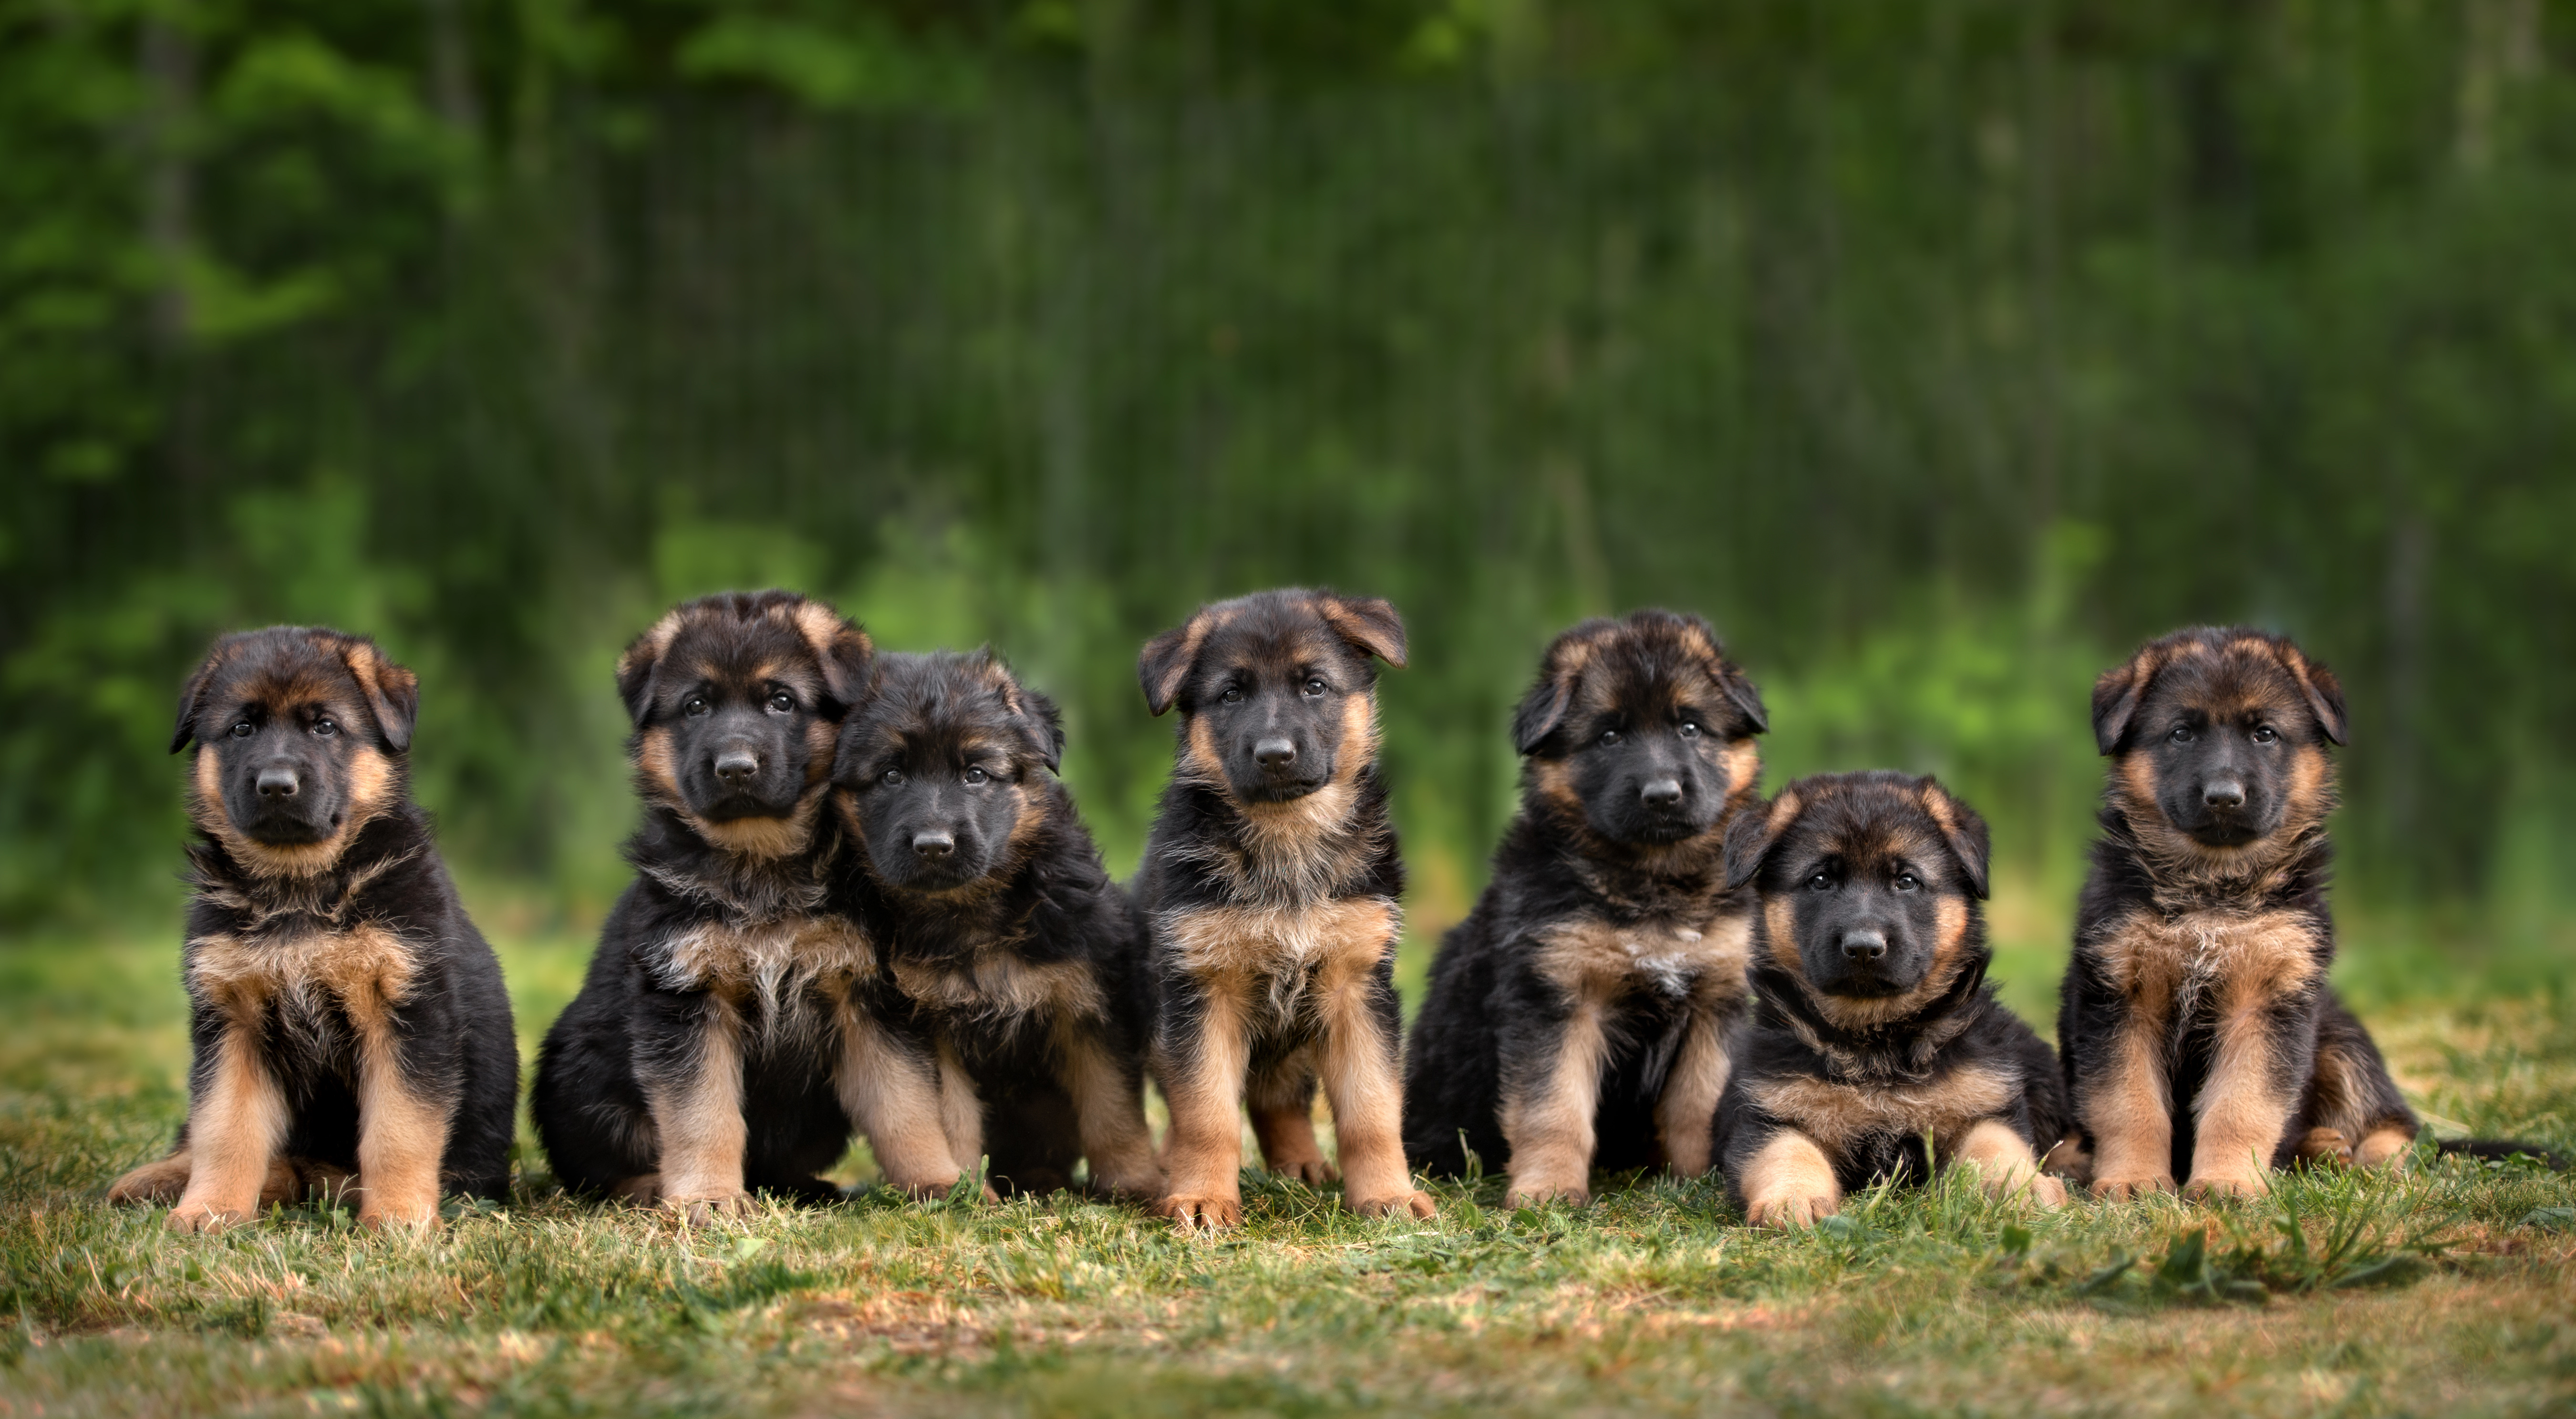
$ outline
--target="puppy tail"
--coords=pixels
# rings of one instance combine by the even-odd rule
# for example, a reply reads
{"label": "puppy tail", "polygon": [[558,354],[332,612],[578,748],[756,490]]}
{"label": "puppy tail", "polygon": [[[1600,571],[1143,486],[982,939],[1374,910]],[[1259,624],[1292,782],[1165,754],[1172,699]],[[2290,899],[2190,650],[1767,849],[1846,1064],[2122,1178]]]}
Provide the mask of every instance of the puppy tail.
{"label": "puppy tail", "polygon": [[2525,1141],[2508,1139],[2448,1139],[2437,1141],[2437,1150],[2443,1156],[2460,1156],[2502,1162],[2517,1157],[2526,1157],[2542,1163],[2552,1171],[2568,1171],[2571,1161],[2567,1156]]}

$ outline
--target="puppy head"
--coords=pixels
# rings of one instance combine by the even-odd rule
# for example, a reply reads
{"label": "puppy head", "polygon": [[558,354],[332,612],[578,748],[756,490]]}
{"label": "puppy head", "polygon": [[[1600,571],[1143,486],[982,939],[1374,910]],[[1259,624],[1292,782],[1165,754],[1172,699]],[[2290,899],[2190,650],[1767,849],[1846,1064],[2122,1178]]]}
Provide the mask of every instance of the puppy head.
{"label": "puppy head", "polygon": [[810,811],[827,777],[838,723],[864,691],[873,647],[862,630],[821,603],[784,591],[716,594],[677,606],[625,649],[617,666],[618,686],[636,728],[630,746],[643,796],[675,811],[716,847],[761,858],[801,852],[810,828]]}
{"label": "puppy head", "polygon": [[320,628],[276,627],[221,637],[181,691],[171,752],[196,744],[191,814],[245,866],[260,875],[307,875],[329,869],[357,829],[399,800],[401,772],[417,711],[417,677],[386,659],[371,640]]}
{"label": "puppy head", "polygon": [[1017,858],[1012,848],[1043,812],[1043,776],[1059,768],[1064,737],[1060,714],[1052,701],[1023,687],[991,651],[880,656],[867,702],[841,726],[833,779],[879,879],[910,891],[942,891],[969,886],[1009,867]]}
{"label": "puppy head", "polygon": [[1783,789],[1766,812],[1740,814],[1728,833],[1726,860],[1730,887],[1754,883],[1759,893],[1758,950],[1820,999],[1863,1002],[1911,1001],[1944,988],[1968,955],[1983,948],[1977,903],[1987,895],[1988,835],[1983,819],[1930,778],[1878,771],[1802,778]]}
{"label": "puppy head", "polygon": [[1756,688],[1725,655],[1708,623],[1696,617],[1648,608],[1620,620],[1590,620],[1560,635],[1545,654],[1539,678],[1515,713],[1514,731],[1536,797],[1582,819],[1593,834],[1616,844],[1644,846],[1673,844],[1710,832],[1732,800],[1753,795],[1761,764],[1753,737],[1767,729],[1767,716]]}
{"label": "puppy head", "polygon": [[2093,722],[2100,751],[2114,759],[2111,795],[2131,822],[2166,828],[2209,856],[2240,854],[2316,822],[2332,806],[2328,745],[2346,742],[2343,692],[2331,670],[2306,658],[2290,640],[2245,628],[2193,628],[2148,643],[2126,664],[2105,673],[2094,688]]}
{"label": "puppy head", "polygon": [[1347,598],[1322,590],[1283,589],[1203,606],[1187,623],[1150,641],[1140,657],[1140,676],[1150,708],[1157,715],[1177,706],[1183,716],[1183,769],[1248,808],[1285,804],[1356,779],[1376,758],[1375,658],[1401,669],[1406,652],[1403,623],[1391,603],[1375,598]]}

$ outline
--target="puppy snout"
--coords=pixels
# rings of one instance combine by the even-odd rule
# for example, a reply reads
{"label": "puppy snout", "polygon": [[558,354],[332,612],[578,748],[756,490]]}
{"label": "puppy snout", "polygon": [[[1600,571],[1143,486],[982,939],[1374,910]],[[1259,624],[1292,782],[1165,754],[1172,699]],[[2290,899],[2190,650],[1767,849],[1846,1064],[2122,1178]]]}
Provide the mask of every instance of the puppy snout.
{"label": "puppy snout", "polygon": [[299,777],[293,769],[284,767],[271,767],[261,770],[256,779],[256,789],[261,797],[269,799],[282,799],[295,797],[300,787]]}
{"label": "puppy snout", "polygon": [[1845,931],[1840,942],[1842,952],[1848,960],[1875,960],[1885,957],[1888,947],[1884,932],[1874,927]]}
{"label": "puppy snout", "polygon": [[1257,741],[1253,748],[1253,756],[1256,762],[1266,769],[1280,769],[1292,765],[1297,757],[1296,746],[1286,737],[1268,737]]}
{"label": "puppy snout", "polygon": [[735,748],[719,753],[714,765],[715,773],[720,780],[729,785],[740,786],[757,776],[760,767],[758,756],[747,749]]}
{"label": "puppy snout", "polygon": [[2245,800],[2245,789],[2242,781],[2232,778],[2222,778],[2206,783],[2203,793],[2204,803],[2211,808],[2230,809],[2241,807]]}
{"label": "puppy snout", "polygon": [[1640,799],[1643,805],[1651,809],[1667,809],[1678,805],[1683,799],[1683,789],[1677,777],[1664,777],[1647,781],[1640,789]]}
{"label": "puppy snout", "polygon": [[955,847],[955,838],[950,833],[942,831],[924,831],[914,834],[911,844],[913,851],[925,861],[936,862],[944,860],[953,854]]}

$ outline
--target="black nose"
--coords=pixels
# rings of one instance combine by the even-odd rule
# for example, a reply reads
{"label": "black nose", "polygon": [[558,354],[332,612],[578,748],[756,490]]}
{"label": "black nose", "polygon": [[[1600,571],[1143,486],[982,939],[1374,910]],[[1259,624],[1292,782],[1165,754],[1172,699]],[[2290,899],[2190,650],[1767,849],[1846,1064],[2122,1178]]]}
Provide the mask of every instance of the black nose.
{"label": "black nose", "polygon": [[1841,938],[1841,949],[1847,960],[1880,959],[1887,953],[1887,941],[1883,932],[1874,928],[1848,930]]}
{"label": "black nose", "polygon": [[1640,788],[1640,798],[1644,805],[1650,808],[1668,808],[1678,804],[1682,800],[1683,790],[1677,778],[1663,778],[1647,782]]}
{"label": "black nose", "polygon": [[1281,768],[1293,763],[1298,755],[1293,743],[1285,737],[1274,737],[1258,740],[1253,749],[1253,756],[1263,768]]}
{"label": "black nose", "polygon": [[946,832],[926,831],[915,834],[912,840],[912,847],[916,854],[926,860],[934,861],[946,858],[954,852],[955,844],[953,837]]}
{"label": "black nose", "polygon": [[300,787],[298,777],[294,770],[280,766],[261,770],[256,781],[257,792],[264,798],[290,798],[296,795]]}
{"label": "black nose", "polygon": [[2241,782],[2231,779],[2222,779],[2205,784],[2203,796],[2205,804],[2211,808],[2233,809],[2241,806],[2245,798],[2245,791]]}
{"label": "black nose", "polygon": [[759,769],[759,758],[749,750],[735,749],[720,754],[715,761],[715,771],[719,779],[730,785],[740,785],[756,776]]}

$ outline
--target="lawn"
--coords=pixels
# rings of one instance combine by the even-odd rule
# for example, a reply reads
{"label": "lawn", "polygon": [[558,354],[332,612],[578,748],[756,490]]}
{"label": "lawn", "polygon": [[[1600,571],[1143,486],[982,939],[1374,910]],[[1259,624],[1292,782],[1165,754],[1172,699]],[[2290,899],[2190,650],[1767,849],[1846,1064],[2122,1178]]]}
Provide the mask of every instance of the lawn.
{"label": "lawn", "polygon": [[[1585,1211],[1504,1211],[1497,1181],[1443,1190],[1436,1222],[1363,1222],[1318,1193],[1247,1172],[1248,1226],[1222,1241],[1191,1240],[1131,1210],[1078,1202],[906,1204],[862,1187],[847,1205],[686,1233],[658,1215],[569,1204],[524,1150],[521,1191],[506,1210],[456,1214],[428,1239],[366,1236],[333,1213],[290,1212],[213,1239],[173,1239],[154,1213],[106,1209],[105,1182],[161,1147],[184,1110],[182,1008],[171,943],[0,942],[0,1415],[234,1413],[1554,1414],[1597,1412],[2488,1414],[2569,1413],[2576,1399],[2576,1184],[2534,1167],[2421,1159],[2401,1177],[2292,1177],[2260,1201],[2207,1210],[2165,1201],[2028,1216],[1961,1189],[1862,1196],[1826,1227],[1787,1237],[1739,1227],[1716,1184],[1640,1180]],[[2438,1127],[2576,1145],[2576,995],[2562,982],[2491,987],[2452,981],[2439,997],[2364,999],[2402,1081]],[[577,982],[582,944],[520,936],[503,944],[528,1046]],[[2046,1000],[2044,944],[2006,950],[2024,1009]]]}

